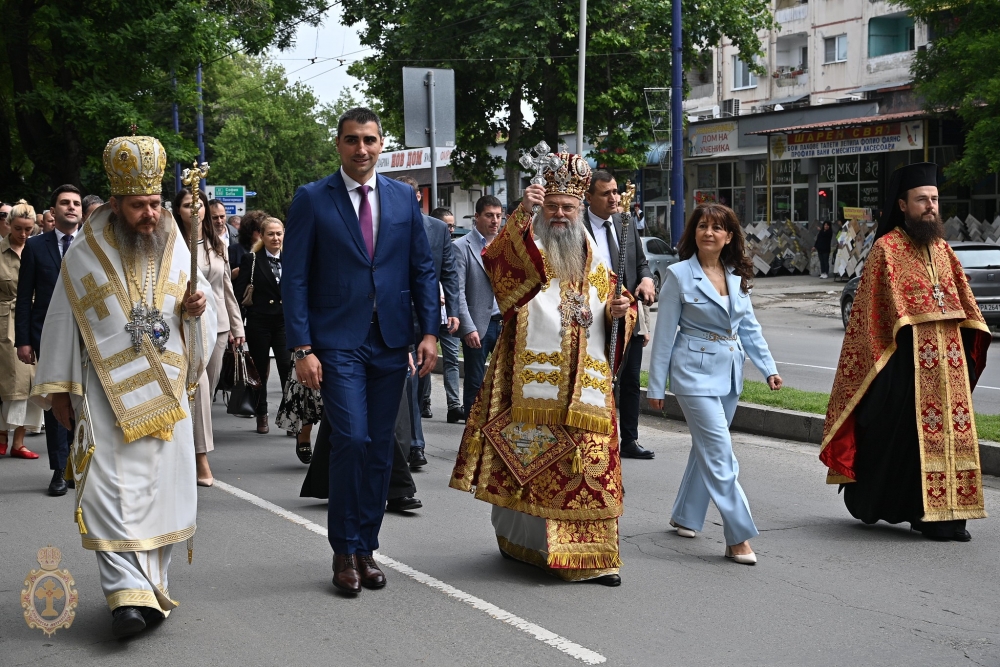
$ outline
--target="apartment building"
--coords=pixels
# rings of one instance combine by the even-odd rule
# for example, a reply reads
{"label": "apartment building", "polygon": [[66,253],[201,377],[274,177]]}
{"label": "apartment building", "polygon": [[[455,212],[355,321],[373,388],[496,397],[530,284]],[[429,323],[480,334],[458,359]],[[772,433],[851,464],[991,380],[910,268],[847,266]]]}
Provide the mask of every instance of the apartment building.
{"label": "apartment building", "polygon": [[[763,221],[774,223],[834,222],[865,208],[876,214],[881,207],[886,176],[901,165],[928,160],[945,167],[960,153],[965,137],[957,120],[933,117],[923,111],[911,83],[910,67],[916,53],[934,40],[926,25],[915,22],[898,7],[880,0],[774,0],[775,29],[762,36],[765,46],[764,75],[753,74],[735,46],[725,42],[710,50],[709,66],[685,73],[689,89],[685,102],[685,207],[688,212],[700,201],[719,201],[733,207],[746,225]],[[997,177],[992,175],[973,188],[942,182],[942,214],[991,220],[1000,212]],[[653,204],[669,199],[666,195],[667,172],[649,166],[643,171],[644,202]],[[663,216],[647,216],[652,222]]]}

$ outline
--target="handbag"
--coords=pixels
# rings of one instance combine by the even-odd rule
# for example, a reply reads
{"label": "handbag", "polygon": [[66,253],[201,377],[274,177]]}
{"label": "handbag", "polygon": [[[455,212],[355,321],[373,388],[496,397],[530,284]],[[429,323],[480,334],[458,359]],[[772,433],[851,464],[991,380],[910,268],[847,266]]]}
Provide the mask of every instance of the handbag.
{"label": "handbag", "polygon": [[236,362],[235,345],[231,345],[224,351],[219,379],[215,388],[215,392],[221,391],[226,392],[231,392],[235,384],[236,376]]}
{"label": "handbag", "polygon": [[238,416],[251,417],[255,415],[259,395],[260,381],[259,376],[251,378],[249,374],[248,365],[253,366],[252,360],[248,360],[246,351],[234,348],[235,374],[235,381],[227,406],[227,414]]}
{"label": "handbag", "polygon": [[254,278],[256,261],[256,252],[252,254],[252,263],[251,274],[248,286],[245,290],[241,303],[244,306],[253,306],[253,298],[254,286],[253,282]]}

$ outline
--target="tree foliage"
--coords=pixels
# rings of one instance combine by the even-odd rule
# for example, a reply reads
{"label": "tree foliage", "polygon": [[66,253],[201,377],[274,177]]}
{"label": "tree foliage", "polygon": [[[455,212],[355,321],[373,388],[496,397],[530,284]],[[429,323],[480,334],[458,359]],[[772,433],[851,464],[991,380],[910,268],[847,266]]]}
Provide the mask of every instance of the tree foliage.
{"label": "tree foliage", "polygon": [[[0,11],[6,28],[0,33],[4,57],[0,59],[0,198],[24,197],[46,200],[48,191],[60,183],[73,183],[90,192],[107,192],[100,156],[109,138],[128,133],[129,124],[136,124],[140,133],[154,134],[164,143],[170,159],[190,160],[196,155],[192,127],[196,104],[195,73],[199,61],[208,65],[238,51],[257,55],[271,46],[288,46],[298,23],[319,20],[328,0],[86,0],[1,0]],[[183,126],[181,137],[173,133],[171,108],[175,100],[181,106]]]}
{"label": "tree foliage", "polygon": [[912,69],[918,91],[925,99],[925,106],[932,111],[947,112],[954,111],[963,122],[967,133],[962,156],[947,169],[948,176],[968,185],[975,185],[988,173],[1000,173],[1000,57],[1000,4],[995,0],[906,0],[905,4],[914,18],[928,24],[934,36],[928,49],[917,53]]}
{"label": "tree foliage", "polygon": [[[402,66],[439,67],[455,69],[457,150],[452,154],[452,168],[465,184],[492,182],[494,169],[505,166],[509,188],[515,187],[519,149],[528,148],[542,138],[555,148],[560,132],[575,129],[579,2],[571,0],[344,0],[344,21],[349,25],[364,23],[360,40],[376,54],[352,65],[351,73],[365,81],[368,96],[379,103],[388,131],[402,137]],[[584,133],[597,148],[595,159],[611,168],[634,169],[644,163],[651,131],[642,88],[670,86],[670,0],[637,0],[627,3],[591,0],[588,6],[588,34]],[[757,32],[772,25],[767,0],[703,0],[684,8],[685,60],[694,65],[710,53],[699,50],[728,36],[747,55],[763,52]],[[489,149],[508,139],[506,159],[491,157]],[[523,103],[533,110],[535,118],[529,124],[522,115]]]}
{"label": "tree foliage", "polygon": [[282,218],[297,187],[339,169],[340,164],[334,143],[337,119],[344,110],[358,104],[347,90],[334,105],[320,108],[310,88],[300,83],[289,85],[283,68],[257,58],[238,56],[215,64],[207,74],[206,97],[206,132],[209,136],[210,182],[244,184],[258,193],[252,205]]}

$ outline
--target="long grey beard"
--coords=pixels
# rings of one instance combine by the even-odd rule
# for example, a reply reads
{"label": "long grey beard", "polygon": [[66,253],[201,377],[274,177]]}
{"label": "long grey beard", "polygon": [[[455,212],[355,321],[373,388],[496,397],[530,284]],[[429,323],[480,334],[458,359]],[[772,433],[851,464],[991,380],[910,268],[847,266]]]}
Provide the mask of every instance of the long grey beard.
{"label": "long grey beard", "polygon": [[148,235],[140,233],[112,212],[109,220],[119,252],[124,262],[135,264],[137,260],[143,267],[150,257],[157,258],[163,254],[169,234],[168,224],[172,224],[172,219],[168,216],[161,216],[153,233]]}
{"label": "long grey beard", "polygon": [[584,234],[581,214],[576,220],[555,218],[555,220],[565,220],[570,223],[564,228],[554,228],[545,218],[541,210],[535,217],[533,223],[534,233],[543,245],[549,265],[555,273],[557,278],[562,281],[578,282],[583,280],[585,265]]}

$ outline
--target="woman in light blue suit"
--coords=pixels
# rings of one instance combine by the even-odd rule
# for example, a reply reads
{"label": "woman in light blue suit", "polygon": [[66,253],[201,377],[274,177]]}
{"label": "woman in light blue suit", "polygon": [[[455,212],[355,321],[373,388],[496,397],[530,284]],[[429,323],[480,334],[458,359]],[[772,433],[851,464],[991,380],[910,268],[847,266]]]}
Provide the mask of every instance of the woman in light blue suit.
{"label": "woman in light blue suit", "polygon": [[744,233],[733,210],[715,203],[697,206],[686,226],[678,248],[682,261],[670,266],[660,294],[656,329],[652,344],[648,388],[650,406],[661,410],[668,379],[670,389],[676,396],[692,435],[692,448],[670,521],[680,536],[692,537],[703,528],[710,499],[714,502],[722,515],[727,546],[725,556],[749,566],[757,562],[748,540],[758,534],[744,493],[738,482],[739,467],[734,455],[729,430],[743,385],[743,365],[748,355],[774,391],[783,385],[753,312],[749,294],[754,268],[745,253]]}

